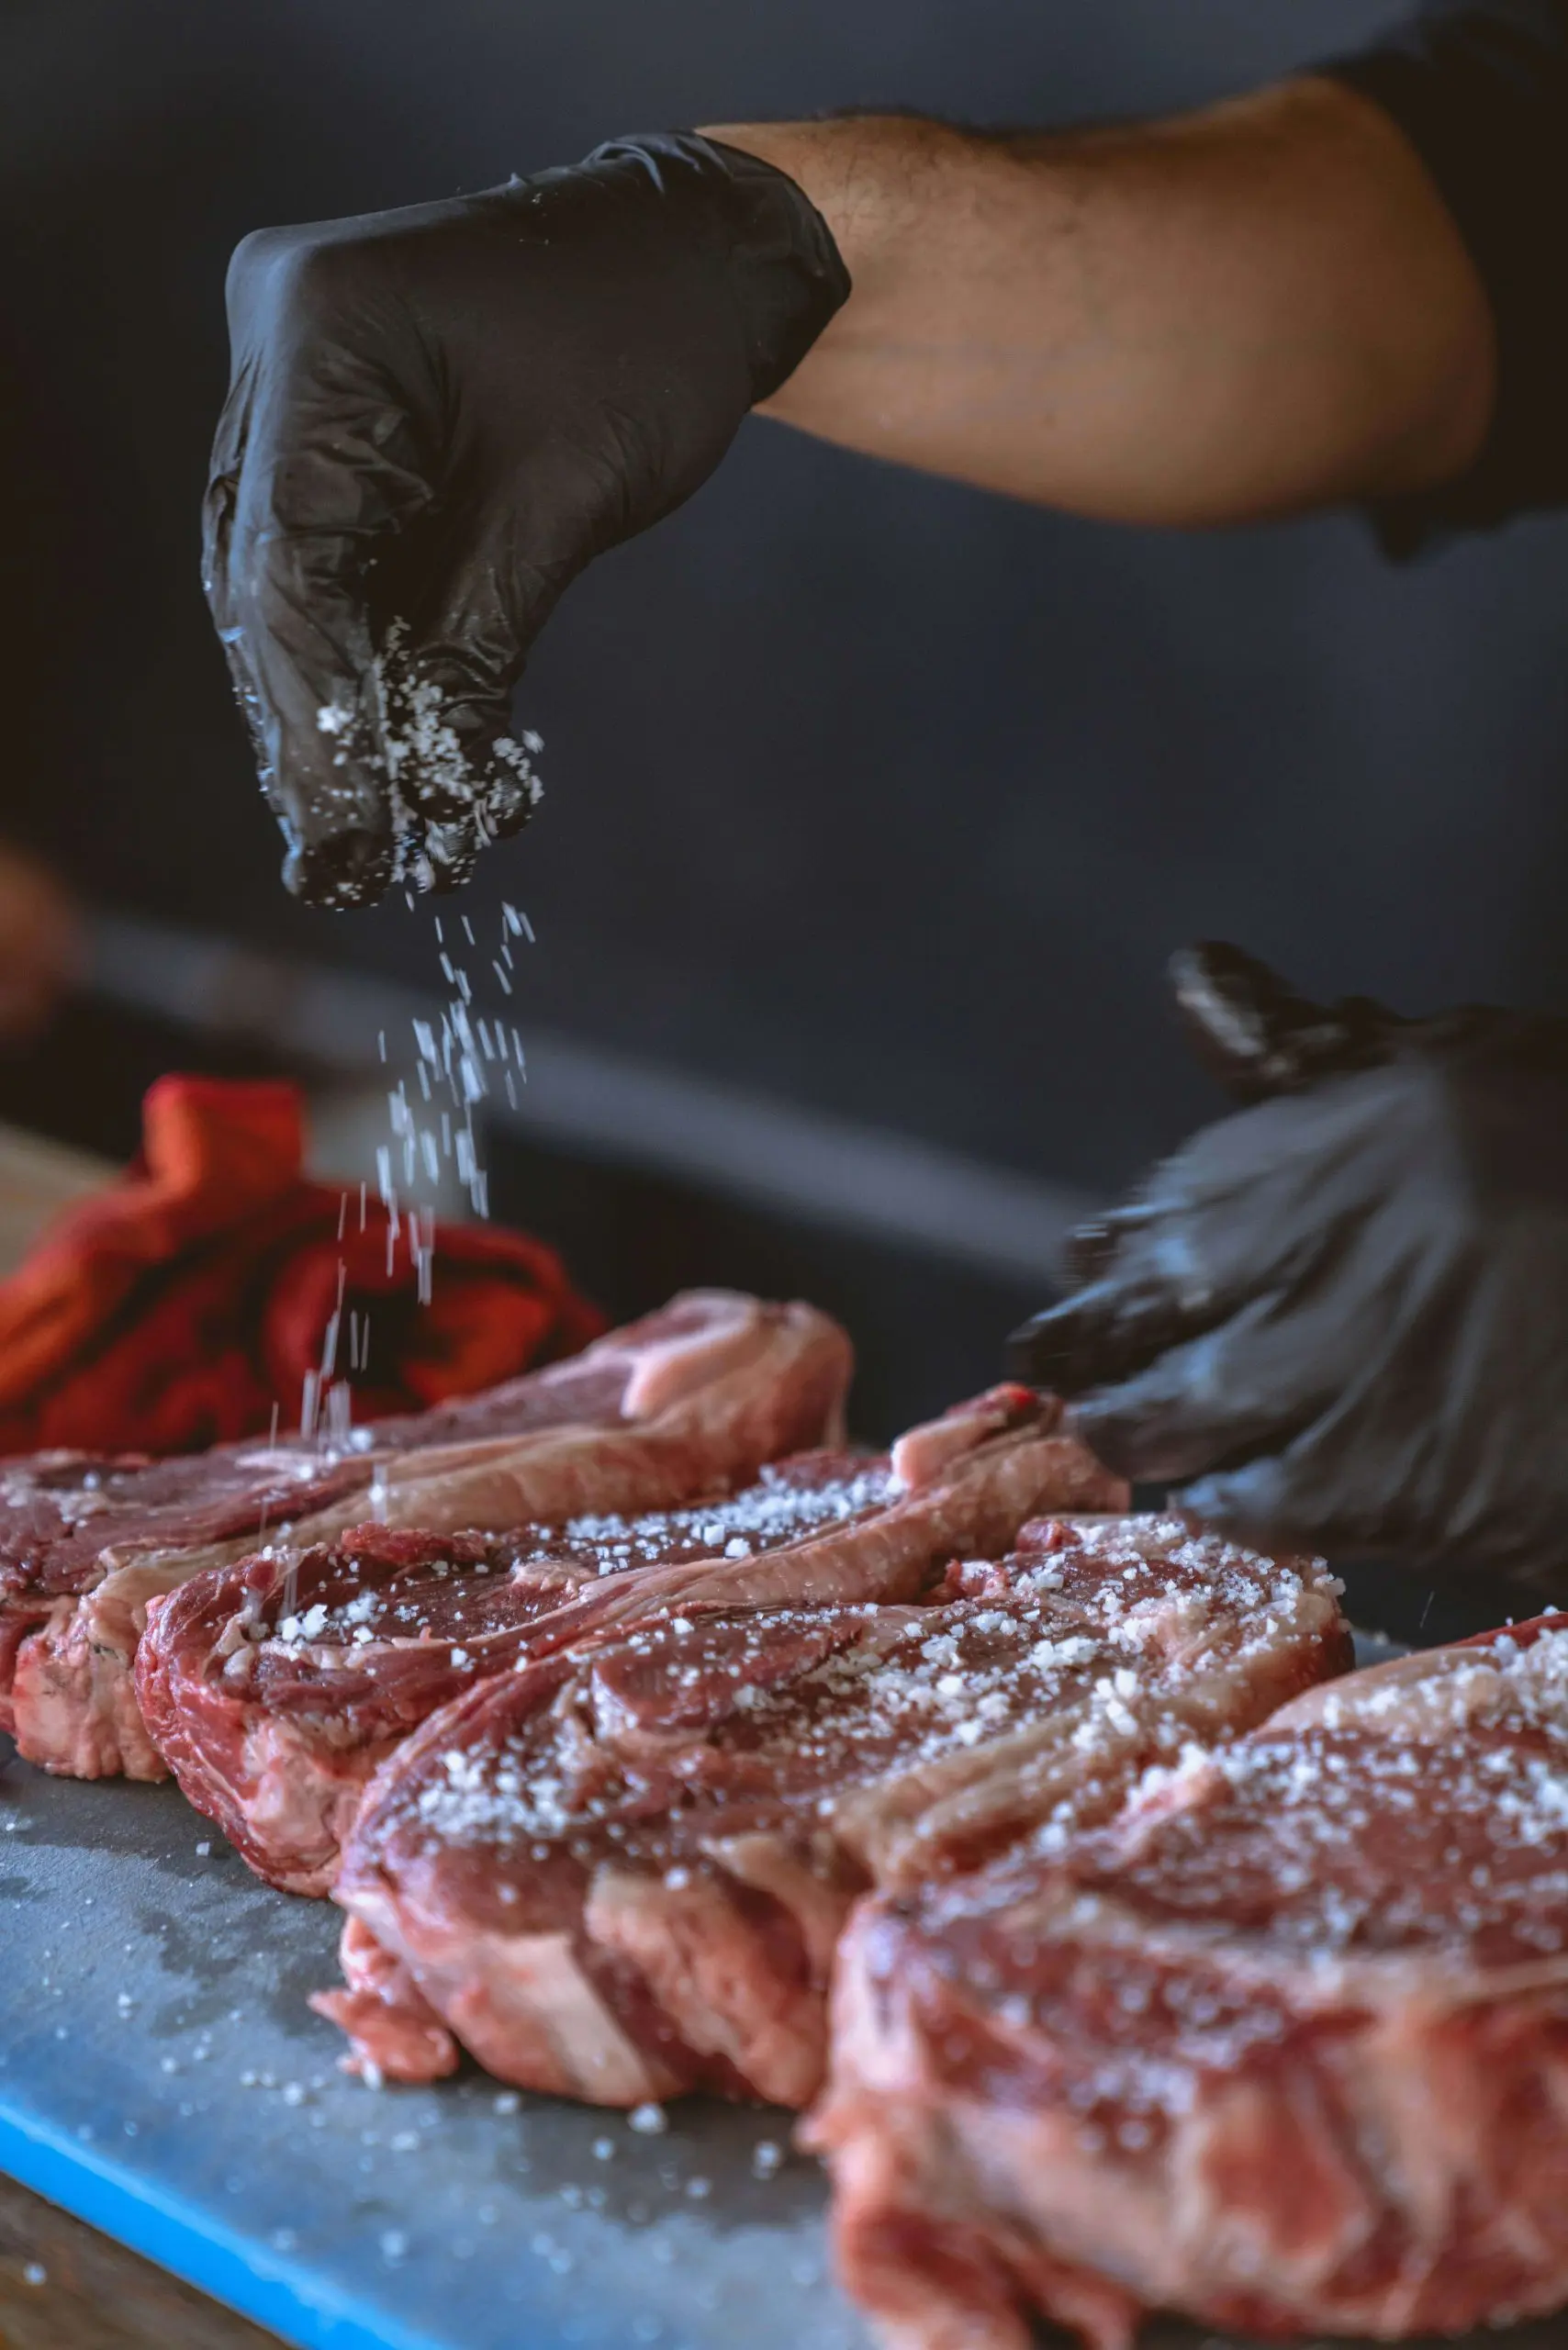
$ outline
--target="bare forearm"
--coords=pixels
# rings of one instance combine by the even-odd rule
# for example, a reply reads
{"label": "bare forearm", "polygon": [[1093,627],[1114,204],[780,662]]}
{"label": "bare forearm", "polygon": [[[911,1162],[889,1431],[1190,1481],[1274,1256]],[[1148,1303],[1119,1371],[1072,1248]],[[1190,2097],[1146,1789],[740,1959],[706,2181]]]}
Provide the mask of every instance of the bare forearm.
{"label": "bare forearm", "polygon": [[1493,339],[1485,294],[1449,216],[1403,136],[1368,102],[1330,84],[1304,82],[1152,129],[1064,136],[983,137],[897,117],[719,129],[712,135],[761,156],[796,178],[828,219],[855,280],[850,300],[766,412],[849,447],[1106,519],[1152,523],[1217,523],[1427,487],[1459,472],[1480,445],[1492,399]]}

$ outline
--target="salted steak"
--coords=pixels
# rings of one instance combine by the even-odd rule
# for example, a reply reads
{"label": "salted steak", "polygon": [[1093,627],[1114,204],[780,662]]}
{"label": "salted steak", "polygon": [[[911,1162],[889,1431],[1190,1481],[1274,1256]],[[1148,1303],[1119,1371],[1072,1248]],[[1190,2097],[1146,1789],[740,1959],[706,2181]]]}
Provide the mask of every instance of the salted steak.
{"label": "salted steak", "polygon": [[1355,1675],[1295,1701],[1236,1746],[1148,1784],[1111,1827],[1073,1837],[1045,1863],[862,1908],[841,1945],[831,2090],[810,2132],[833,2160],[840,2270],[891,2350],[1026,2350],[1039,2311],[1097,2350],[1129,2350],[1145,2311],[1161,2307],[1268,2338],[1325,2333],[1399,2340],[1557,2310],[1568,2298],[1568,1625],[1551,1618]]}
{"label": "salted steak", "polygon": [[150,1732],[192,1804],[216,1820],[258,1874],[285,1891],[324,1896],[336,1874],[341,1844],[368,1778],[412,1729],[481,1678],[559,1644],[551,1628],[605,1575],[644,1577],[652,1568],[757,1556],[850,1529],[887,1505],[888,1464],[820,1449],[764,1469],[753,1485],[685,1507],[633,1515],[605,1513],[508,1536],[434,1535],[364,1526],[329,1545],[262,1556],[198,1576],[154,1607],[137,1661],[137,1692]]}
{"label": "salted steak", "polygon": [[826,1986],[845,1916],[868,1886],[915,1883],[979,1864],[1033,1831],[1057,1835],[1114,1810],[1132,1780],[1155,1758],[1239,1729],[1347,1661],[1336,1586],[1315,1561],[1274,1561],[1189,1536],[1175,1521],[1114,1517],[983,1526],[971,1515],[959,1556],[929,1605],[801,1604],[699,1615],[691,1606],[494,1681],[433,1719],[373,1784],[347,1846],[335,1897],[351,1914],[342,1953],[351,1989],[317,2002],[350,2031],[363,2068],[406,2079],[452,2068],[459,2041],[503,2079],[608,2104],[632,2104],[700,2087],[802,2105],[819,2087],[826,2046]]}
{"label": "salted steak", "polygon": [[428,1536],[368,1527],[303,1553],[286,1550],[200,1575],[155,1607],[137,1664],[138,1692],[150,1729],[190,1799],[219,1822],[259,1874],[289,1891],[324,1894],[335,1873],[339,1847],[367,1778],[416,1726],[473,1683],[643,1608],[694,1600],[710,1584],[711,1598],[905,1596],[944,1566],[958,1536],[994,1527],[1004,1542],[1044,1482],[1062,1497],[1115,1498],[1120,1490],[1076,1442],[1056,1432],[1060,1405],[1010,1388],[904,1439],[899,1457],[926,1475],[914,1503],[890,1460],[821,1449],[769,1468],[736,1494],[722,1450],[709,1452],[706,1498],[695,1505],[636,1515],[601,1511],[503,1538]]}
{"label": "salted steak", "polygon": [[140,1716],[130,1672],[151,1599],[253,1549],[267,1536],[321,1540],[370,1516],[391,1527],[500,1528],[597,1506],[649,1506],[752,1472],[761,1460],[819,1439],[838,1425],[851,1365],[849,1344],[837,1326],[805,1305],[772,1305],[730,1292],[696,1292],[597,1342],[578,1356],[462,1402],[359,1429],[342,1450],[308,1444],[231,1446],[181,1460],[151,1463],[50,1454],[0,1465],[0,1720],[28,1759],[68,1775],[167,1775]]}

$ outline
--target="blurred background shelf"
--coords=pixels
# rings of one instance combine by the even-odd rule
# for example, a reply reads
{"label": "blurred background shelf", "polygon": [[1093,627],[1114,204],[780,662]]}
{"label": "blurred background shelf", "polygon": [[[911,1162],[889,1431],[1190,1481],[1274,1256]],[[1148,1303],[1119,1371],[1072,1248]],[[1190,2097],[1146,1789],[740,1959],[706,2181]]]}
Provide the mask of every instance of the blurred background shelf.
{"label": "blurred background shelf", "polygon": [[39,1135],[0,1124],[0,1275],[11,1270],[62,1207],[97,1189],[114,1172],[116,1161],[111,1158],[71,1147]]}

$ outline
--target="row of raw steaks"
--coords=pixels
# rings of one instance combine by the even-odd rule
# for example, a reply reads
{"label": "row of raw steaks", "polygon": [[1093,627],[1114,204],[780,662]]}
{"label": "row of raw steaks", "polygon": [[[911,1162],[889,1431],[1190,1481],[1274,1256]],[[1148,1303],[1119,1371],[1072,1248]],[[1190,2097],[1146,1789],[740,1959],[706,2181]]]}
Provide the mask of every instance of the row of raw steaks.
{"label": "row of raw steaks", "polygon": [[320,1997],[372,2078],[431,2079],[470,2053],[518,2086],[625,2106],[701,2088],[810,2109],[804,2135],[833,2165],[841,2272],[895,2350],[1025,2350],[1042,2311],[1100,2350],[1125,2350],[1148,2306],[1254,2330],[1406,2335],[1557,2307],[1568,2291],[1568,1639],[1551,1619],[1354,1676],[1336,1585],[1316,1561],[1263,1557],[1126,1510],[1127,1498],[1027,1390],[994,1390],[868,1458],[842,1446],[848,1344],[813,1311],[714,1292],[689,1295],[566,1363],[444,1412],[362,1431],[344,1455],[294,1442],[160,1464],[50,1456],[0,1472],[0,1723],[47,1769],[175,1777],[270,1883],[342,1905],[345,1987]]}

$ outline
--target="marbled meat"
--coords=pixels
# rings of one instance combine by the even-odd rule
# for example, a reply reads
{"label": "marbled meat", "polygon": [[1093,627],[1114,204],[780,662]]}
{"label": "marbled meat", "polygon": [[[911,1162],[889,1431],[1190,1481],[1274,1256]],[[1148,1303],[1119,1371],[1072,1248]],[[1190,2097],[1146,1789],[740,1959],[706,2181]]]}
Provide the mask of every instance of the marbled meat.
{"label": "marbled meat", "polygon": [[[770,1467],[737,1494],[715,1449],[704,1497],[695,1505],[630,1514],[600,1511],[500,1538],[426,1536],[364,1527],[333,1546],[279,1552],[199,1575],[155,1608],[137,1664],[140,1699],[156,1742],[193,1803],[217,1819],[258,1873],[289,1891],[326,1893],[361,1791],[373,1772],[417,1725],[478,1678],[582,1637],[596,1625],[714,1579],[724,1600],[801,1594],[903,1596],[947,1559],[933,1555],[929,1506],[890,1508],[896,1492],[890,1460],[821,1450]],[[1023,1461],[1030,1494],[1046,1472],[1060,1493],[1114,1497],[1120,1490],[1076,1443],[1053,1430],[1059,1408],[1019,1389],[983,1403],[963,1421],[972,1449],[1008,1436],[961,1490],[971,1527],[1001,1494],[1006,1510]],[[957,1423],[951,1416],[926,1434],[947,1457]],[[950,1543],[958,1524],[943,1518],[938,1541]]]}
{"label": "marbled meat", "polygon": [[1031,1863],[860,1908],[840,1947],[831,2090],[810,2132],[833,2162],[840,2271],[891,2350],[1027,2350],[1040,2312],[1096,2350],[1130,2350],[1145,2311],[1159,2307],[1265,2337],[1445,2335],[1560,2308],[1568,2299],[1568,1625],[1551,1618],[1355,1675],[1294,1702],[1238,1744],[1150,1779],[1115,1821]]}
{"label": "marbled meat", "polygon": [[643,1577],[656,1567],[755,1557],[850,1529],[887,1504],[888,1464],[821,1450],[769,1466],[743,1492],[660,1512],[594,1515],[504,1536],[435,1536],[366,1526],[303,1553],[286,1549],[199,1575],[154,1607],[136,1663],[138,1695],[151,1735],[191,1802],[217,1821],[259,1874],[286,1891],[319,1895],[330,1889],[342,1841],[369,1776],[419,1724],[480,1678],[555,1646],[551,1622],[578,1624],[573,1604],[603,1575]]}
{"label": "marbled meat", "polygon": [[340,1533],[368,1515],[391,1527],[498,1528],[591,1507],[651,1506],[751,1472],[774,1454],[816,1441],[838,1426],[852,1359],[839,1327],[806,1305],[771,1305],[727,1292],[697,1292],[597,1342],[579,1356],[457,1404],[362,1428],[340,1449],[297,1438],[276,1446],[240,1445],[156,1464],[50,1454],[0,1465],[0,1720],[29,1760],[67,1775],[161,1778],[167,1771],[143,1725],[132,1684],[132,1665],[151,1600],[254,1549],[267,1533],[305,1545]]}
{"label": "marbled meat", "polygon": [[817,2091],[825,2056],[828,1979],[845,1916],[867,1888],[922,1883],[980,1864],[1029,1835],[1057,1837],[1111,1812],[1147,1765],[1252,1726],[1283,1698],[1343,1668],[1350,1652],[1334,1583],[1316,1561],[1273,1560],[1191,1535],[1176,1520],[1114,1517],[981,1524],[972,1508],[924,1552],[959,1556],[927,1605],[887,1605],[891,1591],[796,1592],[789,1603],[700,1615],[685,1591],[659,1616],[490,1682],[433,1718],[373,1783],[348,1843],[335,1897],[350,1913],[342,1951],[350,1988],[318,2002],[351,2032],[364,2070],[408,2079],[452,2069],[460,2042],[500,2077],[529,2087],[623,2106],[697,2088],[802,2105]]}

